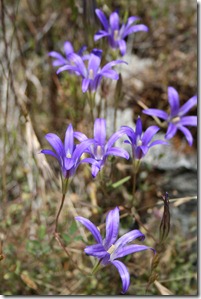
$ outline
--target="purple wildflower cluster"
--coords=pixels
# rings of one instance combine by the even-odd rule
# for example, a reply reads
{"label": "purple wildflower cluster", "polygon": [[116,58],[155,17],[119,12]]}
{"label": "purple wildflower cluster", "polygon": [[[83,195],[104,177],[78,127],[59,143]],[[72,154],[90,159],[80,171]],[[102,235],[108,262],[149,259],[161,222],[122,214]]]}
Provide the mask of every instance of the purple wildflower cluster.
{"label": "purple wildflower cluster", "polygon": [[[120,157],[128,160],[130,157],[128,152],[124,148],[113,146],[120,138],[124,138],[124,142],[130,144],[132,152],[132,158],[134,161],[142,159],[148,152],[151,147],[158,145],[166,145],[169,143],[164,140],[152,140],[160,129],[160,127],[155,125],[149,127],[143,132],[142,120],[139,115],[134,129],[128,126],[121,126],[107,141],[106,130],[106,120],[103,118],[96,118],[94,124],[94,136],[90,139],[82,132],[74,131],[71,123],[68,127],[65,134],[64,143],[56,134],[50,133],[45,136],[53,150],[47,149],[42,150],[41,153],[55,157],[59,164],[63,179],[67,179],[75,175],[76,170],[81,163],[87,163],[91,165],[91,174],[94,179],[105,165],[109,156]],[[116,267],[122,280],[122,294],[128,290],[130,283],[130,275],[125,265],[117,259],[133,253],[150,249],[156,252],[152,248],[142,245],[135,244],[127,245],[131,242],[137,239],[144,240],[145,236],[138,230],[133,230],[129,232],[117,239],[119,230],[119,208],[117,207],[107,213],[106,222],[106,237],[103,239],[97,227],[89,220],[80,216],[74,218],[85,226],[92,234],[97,244],[88,246],[84,250],[86,254],[96,257],[103,266],[110,264]],[[119,74],[113,67],[126,62],[119,59],[111,61],[102,66],[101,65],[103,50],[94,48],[90,53],[84,53],[88,49],[84,45],[76,54],[71,43],[67,40],[64,44],[64,56],[57,52],[53,51],[48,54],[54,59],[53,66],[58,67],[57,74],[66,71],[82,78],[82,92],[96,92],[103,77],[115,80],[119,80]],[[189,110],[197,104],[197,95],[190,98],[184,105],[180,107],[179,102],[179,95],[174,87],[168,87],[168,99],[170,106],[170,113],[157,109],[143,109],[144,114],[160,118],[164,121],[167,127],[167,131],[164,137],[167,141],[172,138],[179,129],[182,132],[191,146],[193,142],[193,138],[189,130],[185,126],[197,126],[197,116],[186,116]],[[120,24],[120,19],[117,12],[112,12],[108,19],[100,9],[96,9],[95,12],[104,29],[98,31],[94,36],[95,42],[102,38],[107,38],[109,47],[120,52],[123,57],[126,53],[126,37],[131,34],[141,31],[148,32],[148,27],[142,24],[133,24],[140,19],[135,16],[130,16],[125,24]]]}

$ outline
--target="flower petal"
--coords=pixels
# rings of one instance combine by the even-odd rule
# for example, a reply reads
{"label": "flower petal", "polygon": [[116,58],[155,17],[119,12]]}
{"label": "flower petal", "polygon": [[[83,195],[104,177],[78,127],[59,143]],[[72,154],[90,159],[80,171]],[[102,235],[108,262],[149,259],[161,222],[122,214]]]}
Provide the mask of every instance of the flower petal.
{"label": "flower petal", "polygon": [[182,116],[186,114],[193,106],[197,105],[197,96],[194,96],[188,100],[184,105],[180,107],[179,112],[179,116]]}
{"label": "flower petal", "polygon": [[107,19],[104,13],[99,9],[95,9],[95,12],[99,19],[106,31],[108,30],[109,24]]}
{"label": "flower petal", "polygon": [[56,59],[57,60],[53,61],[53,66],[57,66],[62,65],[68,63],[68,62],[62,55],[57,52],[53,51],[52,51],[48,53],[48,55]]}
{"label": "flower petal", "polygon": [[66,131],[65,135],[64,146],[65,150],[65,154],[67,158],[71,158],[72,154],[73,154],[74,146],[74,135],[72,123],[71,125],[70,123]]}
{"label": "flower petal", "polygon": [[167,131],[165,137],[165,139],[170,139],[176,134],[177,130],[177,125],[176,127],[173,123],[169,123]]}
{"label": "flower petal", "polygon": [[115,147],[111,147],[106,153],[105,156],[109,156],[110,155],[122,157],[128,160],[129,159],[129,155],[127,151],[124,149]]}
{"label": "flower petal", "polygon": [[175,88],[171,87],[168,87],[168,101],[170,105],[171,111],[171,116],[173,117],[177,115],[179,111],[179,97],[178,93]]}
{"label": "flower petal", "polygon": [[45,155],[50,155],[56,158],[59,162],[60,164],[60,159],[59,158],[52,150],[44,149],[43,151],[42,149],[40,153],[47,154]]}
{"label": "flower petal", "polygon": [[165,141],[161,140],[156,140],[150,144],[149,147],[150,148],[156,145],[162,144],[167,145],[169,145],[169,143]]}
{"label": "flower petal", "polygon": [[153,109],[146,109],[142,111],[143,113],[151,116],[156,116],[162,119],[167,120],[168,118],[168,114],[164,111],[159,109],[155,109],[151,108]]}
{"label": "flower petal", "polygon": [[130,275],[125,265],[121,262],[117,260],[111,262],[117,269],[121,278],[122,282],[122,291],[123,295],[128,289],[130,284]]}
{"label": "flower petal", "polygon": [[125,256],[136,252],[143,251],[149,249],[153,250],[154,252],[156,251],[152,248],[148,247],[144,245],[132,244],[134,245],[130,245],[122,247],[118,250],[116,251],[112,254],[111,255],[111,259],[118,259]]}
{"label": "flower petal", "polygon": [[70,53],[68,57],[71,62],[71,63],[75,64],[75,65],[77,68],[77,70],[84,78],[87,77],[87,71],[84,63],[81,57],[75,53]]}
{"label": "flower petal", "polygon": [[183,126],[179,126],[178,128],[181,132],[182,130],[182,132],[185,136],[190,146],[192,146],[193,142],[193,138],[191,133],[187,128]]}
{"label": "flower petal", "polygon": [[102,244],[102,238],[100,233],[96,226],[89,220],[85,218],[80,216],[76,216],[75,219],[85,226],[92,234],[97,242]]}
{"label": "flower petal", "polygon": [[112,61],[108,63],[102,68],[101,73],[103,73],[108,70],[112,68],[114,66],[118,64],[119,64],[123,63],[128,64],[128,63],[122,60],[115,60],[113,61]]}
{"label": "flower petal", "polygon": [[132,144],[135,144],[136,142],[136,135],[134,131],[131,127],[127,126],[122,126],[120,130],[120,131],[128,136]]}
{"label": "flower petal", "polygon": [[78,131],[74,132],[74,137],[80,141],[80,142],[84,141],[88,139],[86,135],[80,132],[76,132]]}
{"label": "flower petal", "polygon": [[109,19],[110,25],[112,32],[115,30],[119,30],[119,16],[117,12],[113,12],[113,14],[112,12]]}
{"label": "flower petal", "polygon": [[94,54],[91,54],[88,62],[88,69],[89,75],[91,71],[92,73],[93,78],[89,78],[92,79],[94,79],[98,71],[100,64],[101,60],[100,57]]}
{"label": "flower petal", "polygon": [[140,240],[144,240],[145,236],[138,230],[133,230],[120,237],[115,244],[116,249],[120,247],[122,247],[131,242],[137,238],[140,238]]}
{"label": "flower petal", "polygon": [[61,157],[65,156],[64,148],[63,144],[61,140],[56,134],[52,133],[47,133],[45,137],[47,141],[48,141],[59,157]]}
{"label": "flower petal", "polygon": [[56,74],[58,74],[62,72],[67,70],[68,72],[68,70],[73,71],[79,74],[79,71],[77,67],[75,66],[69,65],[65,65],[59,68],[58,69],[56,72]]}
{"label": "flower petal", "polygon": [[74,50],[72,44],[68,41],[67,40],[64,44],[64,51],[67,58],[68,56],[68,55],[74,52]]}
{"label": "flower petal", "polygon": [[76,161],[72,160],[74,159],[64,157],[64,165],[66,170],[70,170],[76,163]]}
{"label": "flower petal", "polygon": [[74,150],[72,158],[76,161],[80,158],[80,157],[87,149],[90,145],[94,143],[94,140],[92,139],[88,139],[84,141],[76,146],[75,150]]}
{"label": "flower petal", "polygon": [[103,145],[103,146],[105,145],[106,135],[106,123],[105,119],[101,118],[97,118],[94,123],[94,137],[95,141],[99,144],[97,145]]}
{"label": "flower petal", "polygon": [[105,249],[102,244],[98,243],[98,244],[87,246],[84,250],[87,255],[90,255],[96,257],[100,259],[106,256],[107,255],[108,255],[107,251]]}
{"label": "flower petal", "polygon": [[136,122],[136,125],[135,132],[137,136],[141,136],[142,132],[142,122],[140,117],[138,115],[138,118]]}
{"label": "flower petal", "polygon": [[158,126],[150,126],[144,133],[142,139],[143,145],[148,145],[151,140],[153,137],[160,129]]}
{"label": "flower petal", "polygon": [[118,42],[121,55],[124,56],[125,55],[127,46],[125,41],[122,39],[123,40],[119,40]]}
{"label": "flower petal", "polygon": [[101,75],[114,80],[118,80],[119,79],[119,75],[115,70],[109,69],[111,70],[107,70],[103,72],[101,70],[100,74],[101,72]]}
{"label": "flower petal", "polygon": [[179,123],[182,125],[187,126],[197,126],[197,116],[185,116],[183,117],[182,117]]}
{"label": "flower petal", "polygon": [[116,208],[112,210],[107,214],[106,221],[106,237],[104,241],[104,246],[107,251],[112,245],[113,245],[116,240],[118,236],[119,226],[119,209],[118,207],[114,207]]}
{"label": "flower petal", "polygon": [[122,135],[126,134],[126,130],[122,129],[119,130],[113,134],[112,134],[107,143],[105,149],[106,147],[106,152],[108,151],[119,138],[123,136]]}
{"label": "flower petal", "polygon": [[148,27],[142,24],[138,24],[140,25],[134,25],[125,30],[123,34],[122,38],[125,38],[126,36],[139,31],[147,31],[145,32],[149,31]]}
{"label": "flower petal", "polygon": [[89,86],[91,80],[87,78],[84,78],[82,81],[82,90],[84,94],[87,90],[88,90]]}
{"label": "flower petal", "polygon": [[94,36],[94,41],[96,41],[106,36],[107,36],[111,35],[107,32],[103,30],[99,30]]}

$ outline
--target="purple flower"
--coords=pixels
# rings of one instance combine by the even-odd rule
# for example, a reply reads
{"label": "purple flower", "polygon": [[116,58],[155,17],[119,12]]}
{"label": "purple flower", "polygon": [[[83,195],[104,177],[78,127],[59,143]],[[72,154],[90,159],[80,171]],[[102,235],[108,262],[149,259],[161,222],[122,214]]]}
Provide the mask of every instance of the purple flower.
{"label": "purple flower", "polygon": [[142,129],[142,124],[141,119],[139,116],[136,123],[136,127],[135,131],[131,128],[127,126],[122,126],[120,130],[120,132],[127,134],[127,135],[129,139],[123,142],[131,144],[133,156],[133,158],[138,159],[138,160],[144,157],[147,153],[149,149],[150,148],[158,144],[168,144],[167,142],[160,140],[156,140],[152,142],[151,141],[153,137],[158,131],[160,128],[156,126],[150,126],[143,134]]}
{"label": "purple flower", "polygon": [[[129,154],[123,149],[117,147],[113,147],[113,145],[124,133],[118,131],[111,136],[108,141],[107,143],[106,140],[106,123],[105,119],[101,118],[97,118],[95,121],[94,126],[94,137],[93,141],[94,141],[86,151],[90,156],[90,158],[87,158],[82,160],[83,162],[87,162],[92,164],[92,176],[95,177],[101,168],[105,163],[108,156],[112,155],[115,156],[119,156],[127,159],[129,158]],[[79,132],[75,132],[74,137],[78,139],[81,142],[88,140],[87,136],[84,134]]]}
{"label": "purple flower", "polygon": [[[66,41],[64,44],[64,51],[65,57],[63,56],[59,53],[55,51],[53,51],[49,52],[49,56],[53,57],[55,59],[52,64],[54,66],[58,66],[71,65],[70,54],[74,53],[74,49],[72,45],[69,41]],[[86,46],[83,46],[78,52],[77,54],[84,60],[88,58],[88,55],[84,55],[83,57],[83,53],[86,49]]]}
{"label": "purple flower", "polygon": [[109,45],[114,49],[119,49],[122,56],[125,55],[126,51],[126,45],[125,38],[129,35],[136,32],[141,31],[148,31],[148,27],[142,24],[134,25],[132,24],[136,21],[140,19],[139,18],[135,16],[133,16],[129,17],[126,24],[123,24],[120,28],[119,20],[119,16],[117,12],[112,12],[109,18],[109,23],[105,15],[100,9],[96,9],[95,12],[98,17],[104,28],[104,30],[99,30],[94,36],[94,40],[96,41],[104,37],[108,38]]}
{"label": "purple flower", "polygon": [[178,93],[175,88],[171,87],[168,87],[168,101],[170,105],[170,114],[168,115],[165,111],[157,109],[149,109],[143,110],[143,113],[148,115],[155,116],[156,116],[164,120],[168,123],[168,128],[165,137],[166,139],[170,139],[176,134],[177,130],[180,130],[185,136],[190,146],[192,146],[193,140],[192,134],[190,132],[186,127],[187,126],[197,126],[197,116],[185,116],[188,111],[194,106],[197,104],[197,96],[194,96],[187,101],[183,106],[179,107],[179,97]]}
{"label": "purple flower", "polygon": [[41,153],[55,157],[58,161],[60,165],[62,173],[65,178],[68,178],[74,175],[77,168],[81,162],[80,159],[81,155],[83,154],[85,150],[94,141],[91,139],[89,139],[76,146],[75,144],[74,146],[74,133],[72,125],[70,124],[67,129],[65,134],[64,145],[61,140],[57,135],[52,133],[48,133],[45,137],[54,150],[54,151],[47,149],[42,150]]}
{"label": "purple flower", "polygon": [[86,92],[88,89],[92,91],[96,91],[99,85],[102,78],[103,77],[105,77],[110,78],[114,80],[118,80],[119,76],[117,72],[111,68],[114,66],[121,63],[126,63],[125,61],[119,60],[112,61],[108,63],[101,69],[100,67],[101,59],[100,50],[94,49],[90,55],[89,54],[88,66],[86,67],[81,57],[73,52],[70,56],[70,59],[72,63],[72,65],[66,65],[61,67],[57,70],[57,74],[63,71],[67,70],[75,72],[76,74],[81,76],[82,78],[82,92]]}
{"label": "purple flower", "polygon": [[116,207],[107,214],[106,221],[106,235],[104,239],[102,237],[97,227],[89,220],[85,218],[78,216],[74,218],[84,225],[92,234],[96,241],[96,244],[94,245],[87,246],[84,250],[86,254],[96,257],[100,260],[101,264],[106,265],[111,264],[115,266],[119,272],[120,276],[122,280],[122,293],[124,293],[128,290],[130,283],[130,275],[125,265],[121,261],[116,260],[127,255],[137,252],[149,249],[153,250],[155,253],[155,250],[149,247],[142,245],[135,244],[127,245],[129,243],[138,238],[143,241],[145,237],[139,230],[133,230],[127,233],[121,237],[117,240],[119,228],[119,209],[120,208]]}

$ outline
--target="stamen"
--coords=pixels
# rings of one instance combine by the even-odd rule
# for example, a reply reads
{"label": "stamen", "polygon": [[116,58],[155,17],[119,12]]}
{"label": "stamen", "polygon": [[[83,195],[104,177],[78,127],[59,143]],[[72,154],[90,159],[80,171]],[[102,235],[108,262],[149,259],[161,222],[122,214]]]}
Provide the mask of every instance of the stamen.
{"label": "stamen", "polygon": [[119,32],[120,31],[116,30],[114,32],[114,40],[117,41],[118,40]]}
{"label": "stamen", "polygon": [[172,118],[171,122],[174,123],[176,123],[180,121],[180,117],[178,116],[173,118]]}
{"label": "stamen", "polygon": [[137,146],[142,146],[142,140],[139,139],[137,143]]}
{"label": "stamen", "polygon": [[93,69],[90,69],[89,72],[89,79],[93,79],[92,80],[94,79],[94,74]]}
{"label": "stamen", "polygon": [[71,158],[72,156],[69,151],[66,155],[67,158]]}
{"label": "stamen", "polygon": [[101,160],[103,157],[103,151],[101,146],[99,144],[96,149],[96,155],[95,153],[96,159]]}
{"label": "stamen", "polygon": [[115,249],[115,245],[113,243],[111,246],[107,251],[110,255],[111,254],[113,253]]}

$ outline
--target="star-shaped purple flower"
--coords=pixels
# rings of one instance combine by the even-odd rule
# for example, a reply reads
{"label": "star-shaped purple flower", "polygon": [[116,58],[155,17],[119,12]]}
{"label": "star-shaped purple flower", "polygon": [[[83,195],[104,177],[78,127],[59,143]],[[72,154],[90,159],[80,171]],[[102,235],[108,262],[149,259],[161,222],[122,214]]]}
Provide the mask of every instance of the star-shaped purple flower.
{"label": "star-shaped purple flower", "polygon": [[85,226],[92,234],[95,240],[96,240],[96,244],[94,245],[87,246],[84,250],[86,254],[98,258],[102,265],[106,265],[110,264],[114,265],[117,269],[120,275],[122,282],[122,293],[124,293],[128,290],[130,283],[130,275],[125,265],[120,261],[118,259],[127,255],[137,252],[149,249],[156,251],[152,248],[142,245],[134,244],[130,245],[126,245],[138,238],[141,242],[146,237],[138,230],[133,230],[127,233],[121,237],[117,240],[119,229],[119,209],[120,208],[116,207],[107,214],[106,221],[106,235],[104,239],[102,237],[97,227],[89,220],[83,217],[79,216],[75,217],[75,219]]}
{"label": "star-shaped purple flower", "polygon": [[80,159],[81,155],[83,154],[87,147],[88,147],[93,143],[93,139],[89,139],[77,145],[74,144],[74,133],[72,125],[70,124],[67,129],[65,134],[64,145],[61,140],[56,134],[52,133],[48,133],[45,137],[54,150],[54,151],[47,149],[42,150],[41,153],[55,157],[58,161],[60,165],[62,173],[64,177],[64,178],[68,178],[74,175],[77,168],[81,162]]}
{"label": "star-shaped purple flower", "polygon": [[175,88],[171,87],[168,87],[168,101],[170,105],[170,114],[168,115],[165,111],[158,109],[149,109],[143,110],[143,113],[148,115],[155,116],[156,116],[164,120],[168,123],[168,128],[165,137],[166,139],[170,139],[176,134],[177,130],[180,130],[185,136],[190,146],[192,146],[193,142],[193,138],[191,132],[185,127],[188,126],[197,126],[197,116],[185,116],[188,111],[197,104],[197,96],[194,96],[187,101],[183,106],[179,107],[179,97],[178,93]]}
{"label": "star-shaped purple flower", "polygon": [[138,117],[136,124],[135,132],[131,127],[126,126],[122,126],[120,130],[120,132],[127,134],[129,140],[125,140],[124,142],[130,144],[132,148],[133,158],[140,160],[141,159],[146,155],[149,149],[150,148],[156,145],[161,144],[168,144],[168,143],[162,140],[156,140],[152,142],[151,141],[154,136],[159,130],[160,128],[156,126],[150,126],[143,134],[142,129],[142,122],[140,117]]}
{"label": "star-shaped purple flower", "polygon": [[[48,53],[48,55],[55,59],[52,64],[54,66],[58,66],[71,65],[70,54],[74,53],[74,49],[72,45],[69,41],[66,41],[64,44],[64,51],[65,57],[59,53],[55,51],[52,51]],[[86,46],[84,46],[78,51],[77,55],[79,55],[83,60],[88,59],[88,55],[84,55],[83,57],[83,53],[86,49]]]}
{"label": "star-shaped purple flower", "polygon": [[117,72],[111,68],[114,66],[121,63],[126,63],[125,61],[119,60],[112,61],[108,63],[101,69],[100,65],[101,61],[101,51],[96,50],[95,48],[89,56],[88,64],[87,68],[82,58],[78,55],[74,53],[70,54],[69,56],[72,63],[72,65],[66,65],[61,67],[57,70],[57,74],[63,71],[67,70],[75,72],[76,74],[81,76],[82,78],[82,91],[85,92],[88,90],[92,91],[96,91],[99,85],[102,78],[102,77],[106,77],[114,80],[118,80],[119,76]]}
{"label": "star-shaped purple flower", "polygon": [[126,45],[125,38],[129,35],[136,32],[141,31],[148,31],[148,27],[142,24],[134,25],[132,24],[136,21],[139,20],[139,17],[133,16],[129,17],[126,24],[123,24],[120,28],[119,16],[117,12],[112,12],[109,18],[109,23],[105,15],[100,9],[96,9],[95,12],[98,17],[104,28],[104,30],[99,30],[94,36],[94,40],[96,41],[104,37],[108,38],[109,45],[114,49],[119,49],[122,56],[125,55],[126,51]]}
{"label": "star-shaped purple flower", "polygon": [[[97,118],[95,121],[94,126],[94,137],[93,141],[94,141],[86,151],[90,156],[90,158],[86,158],[81,161],[86,162],[93,164],[92,165],[92,176],[95,177],[105,163],[108,156],[112,155],[115,156],[123,157],[124,158],[129,159],[129,154],[124,149],[116,147],[113,147],[113,144],[125,133],[123,132],[118,131],[111,136],[107,142],[106,141],[106,123],[105,119],[101,118]],[[74,137],[78,139],[81,142],[88,140],[87,136],[84,134],[79,132],[75,132]]]}

